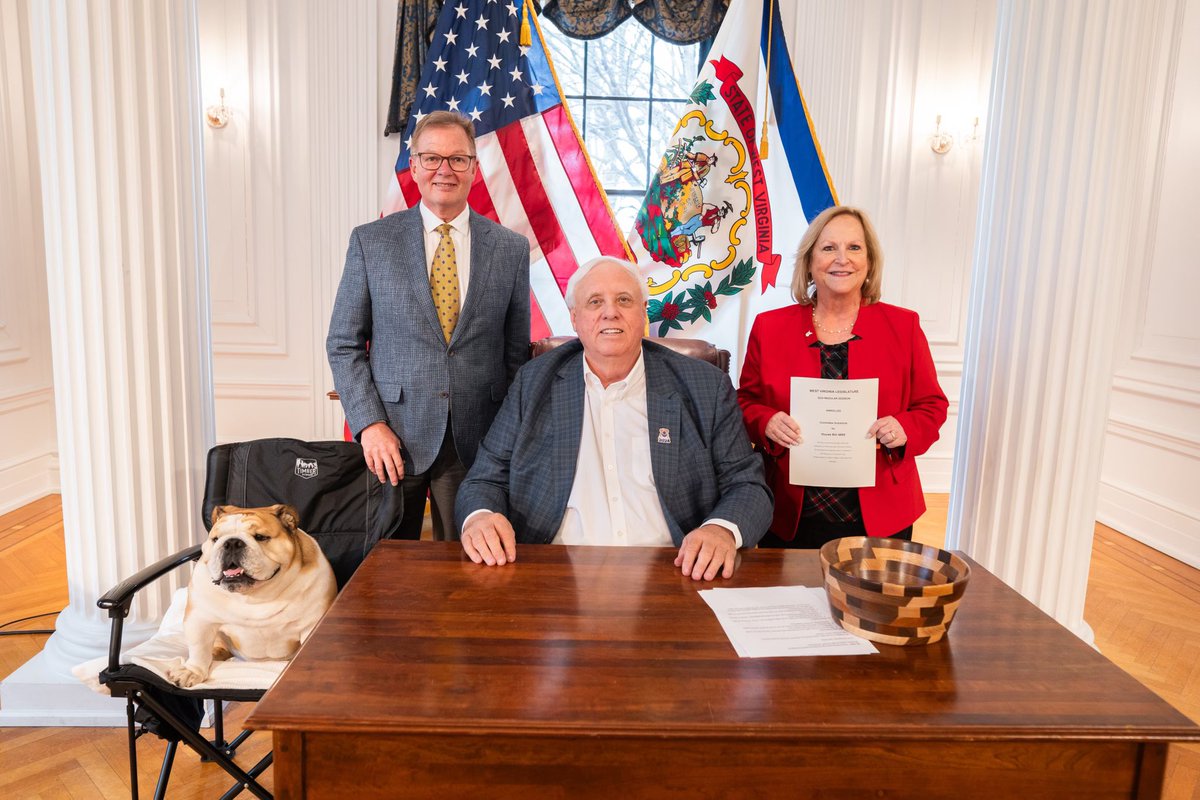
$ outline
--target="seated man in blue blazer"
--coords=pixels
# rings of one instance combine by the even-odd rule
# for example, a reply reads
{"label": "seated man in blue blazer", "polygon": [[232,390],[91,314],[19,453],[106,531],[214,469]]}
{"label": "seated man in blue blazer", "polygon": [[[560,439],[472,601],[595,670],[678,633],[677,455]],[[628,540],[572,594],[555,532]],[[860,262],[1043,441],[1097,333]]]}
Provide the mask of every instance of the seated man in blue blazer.
{"label": "seated man in blue blazer", "polygon": [[649,292],[635,265],[603,256],[581,266],[568,283],[566,299],[579,341],[556,348],[522,366],[458,494],[455,511],[463,548],[473,562],[499,566],[516,560],[516,543],[678,546],[675,564],[685,576],[707,580],[734,575],[737,548],[755,546],[770,522],[774,498],[765,483],[760,457],[751,450],[731,382],[719,369],[644,340]]}

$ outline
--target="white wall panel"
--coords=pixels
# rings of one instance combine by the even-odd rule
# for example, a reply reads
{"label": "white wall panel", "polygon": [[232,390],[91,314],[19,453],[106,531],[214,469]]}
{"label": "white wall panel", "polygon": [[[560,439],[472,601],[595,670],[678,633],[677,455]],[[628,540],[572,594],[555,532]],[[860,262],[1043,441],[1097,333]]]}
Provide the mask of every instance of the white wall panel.
{"label": "white wall panel", "polygon": [[0,0],[0,503],[0,514],[58,489],[49,322],[35,120],[29,46],[28,0]]}
{"label": "white wall panel", "polygon": [[[288,358],[287,328],[285,223],[290,199],[282,193],[281,178],[288,168],[281,144],[284,121],[281,117],[278,55],[279,10],[275,2],[251,3],[244,0],[209,0],[200,7],[202,90],[206,104],[217,104],[222,88],[232,115],[225,128],[205,127],[205,172],[207,208],[211,220],[219,208],[221,217],[210,225],[210,263],[214,356],[241,355]],[[259,359],[256,364],[220,361],[223,372],[264,368]]]}
{"label": "white wall panel", "polygon": [[387,87],[379,82],[375,22],[386,1],[364,0],[349,3],[207,0],[200,8],[202,81],[206,104],[217,103],[222,87],[233,118],[225,129],[205,129],[205,171],[209,228],[218,437],[221,442],[273,435],[312,439],[340,436],[340,409],[324,395],[333,386],[325,363],[324,337],[350,228],[379,214],[374,192],[379,179],[375,164],[377,99]]}
{"label": "white wall panel", "polygon": [[1181,0],[1172,39],[1161,51],[1162,67],[1161,134],[1157,155],[1148,152],[1147,158],[1156,159],[1154,195],[1142,246],[1134,249],[1122,349],[1116,365],[1097,517],[1101,521],[1193,566],[1200,567],[1200,408],[1200,335],[1196,307],[1200,291],[1200,258],[1197,254],[1195,231],[1200,200],[1200,86],[1194,78],[1200,73],[1200,1]]}

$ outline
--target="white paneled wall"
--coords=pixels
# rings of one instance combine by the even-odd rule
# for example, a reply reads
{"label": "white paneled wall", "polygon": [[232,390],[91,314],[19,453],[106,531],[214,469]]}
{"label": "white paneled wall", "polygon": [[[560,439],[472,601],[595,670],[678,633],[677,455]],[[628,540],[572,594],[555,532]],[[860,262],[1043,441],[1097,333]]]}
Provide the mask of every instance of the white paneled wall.
{"label": "white paneled wall", "polygon": [[1200,254],[1195,241],[1200,204],[1200,87],[1195,78],[1200,72],[1200,1],[1181,2],[1174,34],[1163,49],[1165,80],[1161,134],[1155,167],[1154,202],[1149,210],[1145,245],[1137,249],[1126,296],[1122,351],[1114,379],[1098,513],[1098,519],[1196,567],[1200,567],[1200,328],[1197,306],[1200,295]]}
{"label": "white paneled wall", "polygon": [[236,0],[208,0],[200,5],[201,71],[205,103],[217,103],[222,88],[233,116],[226,128],[205,130],[205,170],[209,229],[217,430],[220,442],[276,435],[310,439],[340,437],[340,409],[324,395],[332,386],[324,356],[324,336],[350,228],[378,216],[376,149],[382,127],[377,110],[391,72],[375,51],[378,8],[396,4],[366,0],[345,3]]}
{"label": "white paneled wall", "polygon": [[0,0],[0,514],[57,489],[58,483],[52,369],[36,134],[33,110],[33,85],[29,49],[27,0]]}
{"label": "white paneled wall", "polygon": [[[204,131],[217,437],[223,441],[273,435],[318,438],[340,436],[341,410],[324,396],[331,386],[322,344],[350,230],[382,209],[399,137],[382,138],[395,26],[396,0],[206,0],[198,4],[204,103],[215,104],[222,87],[233,119],[225,129]],[[896,0],[805,0],[781,4],[796,71],[841,202],[866,207],[878,225],[886,256],[884,299],[919,311],[952,406],[941,440],[921,462],[928,491],[949,490],[983,143],[968,141],[976,116],[985,129],[998,0]],[[1200,293],[1193,229],[1200,202],[1200,87],[1189,77],[1200,73],[1200,0],[1178,0],[1178,19],[1159,58],[1162,80],[1153,88],[1162,114],[1162,141],[1154,159],[1154,207],[1147,209],[1145,263],[1132,266],[1122,351],[1115,378],[1099,513],[1101,520],[1200,566],[1200,494],[1192,487],[1200,473],[1200,332],[1190,305]],[[55,431],[26,0],[0,0],[0,433],[0,512],[57,487]],[[957,141],[949,154],[935,156],[928,144],[938,113]]]}

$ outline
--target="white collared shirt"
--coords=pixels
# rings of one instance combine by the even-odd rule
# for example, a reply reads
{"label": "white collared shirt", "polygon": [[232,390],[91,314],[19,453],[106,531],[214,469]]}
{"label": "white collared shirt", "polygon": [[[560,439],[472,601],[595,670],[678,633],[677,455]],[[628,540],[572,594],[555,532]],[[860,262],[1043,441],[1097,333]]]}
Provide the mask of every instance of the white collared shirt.
{"label": "white collared shirt", "polygon": [[[447,222],[451,225],[450,237],[454,245],[460,293],[460,308],[465,305],[470,273],[470,252],[471,240],[469,223],[470,207],[464,207],[463,212]],[[421,213],[425,244],[425,259],[427,275],[430,273],[435,252],[441,241],[441,233],[436,229],[444,222],[422,202],[418,205]]]}
{"label": "white collared shirt", "polygon": [[672,546],[673,542],[660,503],[651,467],[644,364],[641,353],[626,378],[604,387],[583,358],[585,393],[581,438],[574,479],[563,520],[553,541],[559,544]]}
{"label": "white collared shirt", "polygon": [[[583,358],[585,397],[580,445],[572,488],[564,516],[553,542],[557,544],[646,546],[674,546],[662,508],[653,473],[650,448],[644,356],[640,353],[627,377],[604,387]],[[732,531],[737,546],[742,546],[739,527],[724,520],[710,519],[705,523],[715,523]],[[663,443],[657,446],[679,446]]]}

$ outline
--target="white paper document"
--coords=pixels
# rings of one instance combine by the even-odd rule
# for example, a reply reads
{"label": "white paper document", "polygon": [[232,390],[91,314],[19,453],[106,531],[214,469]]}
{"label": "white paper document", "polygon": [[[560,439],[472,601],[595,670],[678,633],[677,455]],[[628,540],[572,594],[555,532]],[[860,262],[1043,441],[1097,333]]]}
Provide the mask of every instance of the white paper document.
{"label": "white paper document", "polygon": [[746,658],[792,656],[862,655],[878,652],[872,643],[842,629],[831,617],[824,589],[801,586],[778,586],[703,590],[698,593],[714,612],[738,655]]}
{"label": "white paper document", "polygon": [[791,415],[800,424],[802,443],[789,449],[790,483],[794,485],[851,488],[873,486],[875,481],[875,439],[866,434],[877,418],[878,396],[878,379],[836,380],[794,377],[791,381]]}

